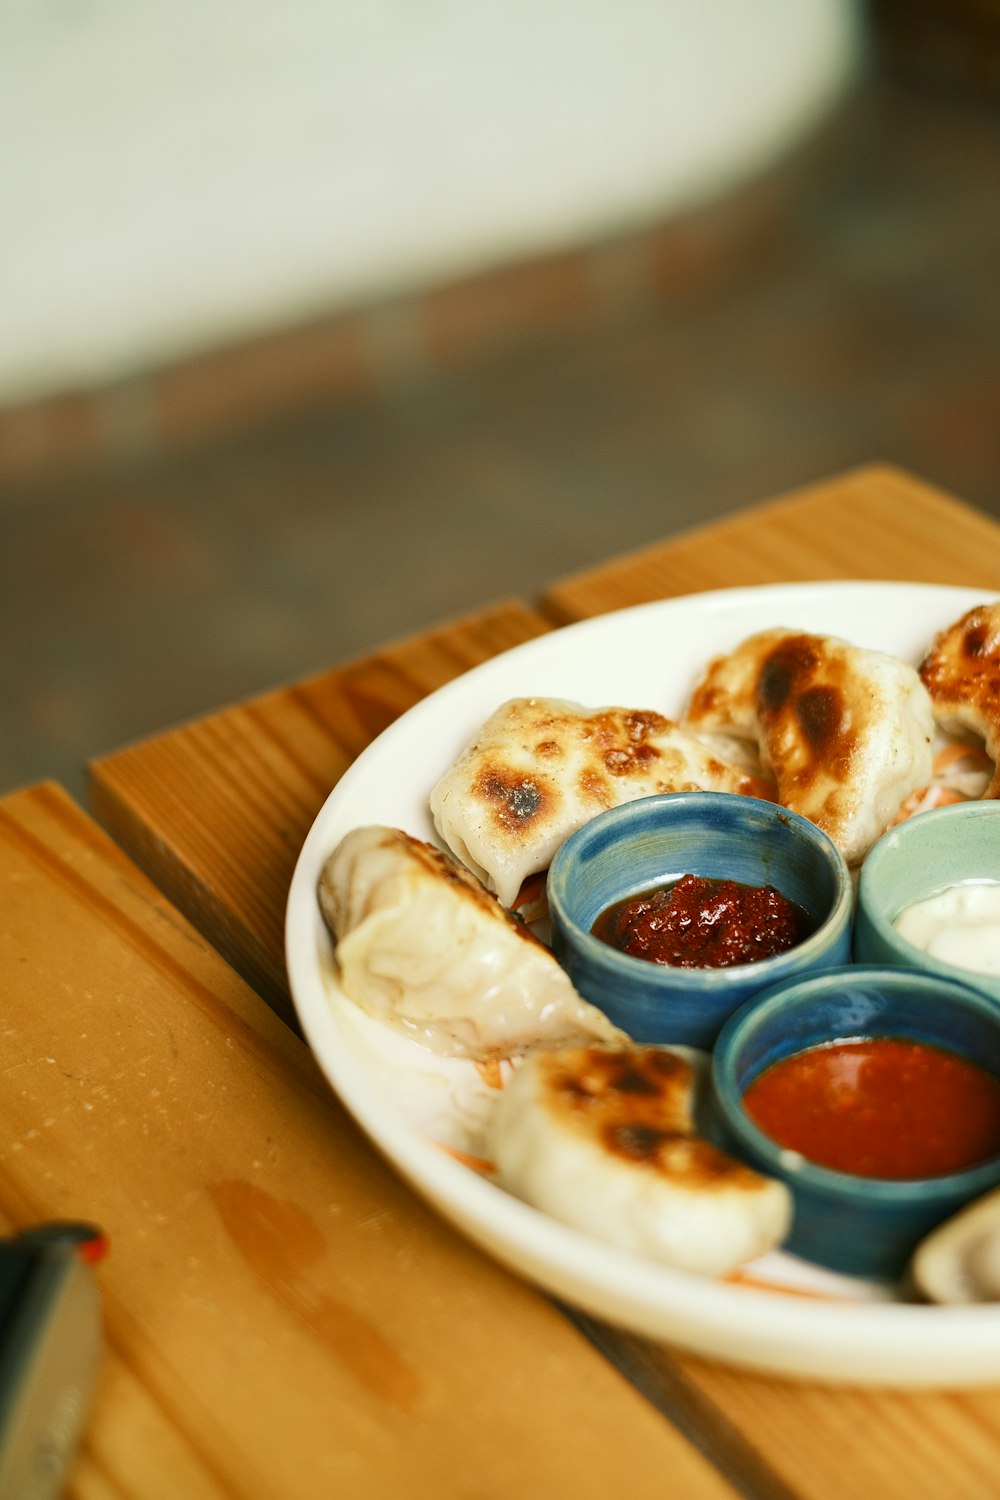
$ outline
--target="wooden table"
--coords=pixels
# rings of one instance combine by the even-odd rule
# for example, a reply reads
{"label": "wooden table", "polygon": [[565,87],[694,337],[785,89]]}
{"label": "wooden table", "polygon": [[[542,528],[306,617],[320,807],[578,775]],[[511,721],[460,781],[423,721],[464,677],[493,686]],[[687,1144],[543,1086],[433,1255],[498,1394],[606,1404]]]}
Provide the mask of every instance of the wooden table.
{"label": "wooden table", "polygon": [[107,1346],[92,1412],[67,1493],[82,1500],[197,1497],[592,1495],[976,1497],[1000,1494],[1000,1389],[924,1394],[819,1386],[733,1370],[569,1314],[480,1254],[427,1209],[380,1159],[340,1107],[296,1033],[281,960],[284,902],[299,846],[329,790],[360,750],[402,710],[467,668],[559,624],[646,599],[735,584],[854,576],[962,583],[1000,592],[1000,526],[904,474],[875,467],[814,487],[554,584],[535,605],[509,600],[353,663],[105,757],[91,765],[92,820],[52,784],[30,788],[0,802],[0,868],[6,897],[0,945],[6,1047],[0,1221],[11,1228],[58,1216],[97,1219],[110,1234],[111,1256],[100,1268]]}

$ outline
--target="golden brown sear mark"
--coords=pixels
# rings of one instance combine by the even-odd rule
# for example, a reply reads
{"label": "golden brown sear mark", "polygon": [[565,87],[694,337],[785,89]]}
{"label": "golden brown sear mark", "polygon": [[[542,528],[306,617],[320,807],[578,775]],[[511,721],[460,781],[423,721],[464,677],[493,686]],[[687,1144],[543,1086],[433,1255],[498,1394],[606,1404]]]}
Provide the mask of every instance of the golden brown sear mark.
{"label": "golden brown sear mark", "polygon": [[616,777],[647,772],[651,764],[661,757],[661,750],[650,742],[651,736],[667,734],[673,726],[671,722],[654,711],[633,710],[621,715],[596,715],[594,721],[595,735],[601,754],[601,762],[609,774]]}
{"label": "golden brown sear mark", "polygon": [[784,727],[801,738],[802,747],[807,747],[810,758],[800,766],[796,781],[801,784],[836,766],[842,775],[849,766],[857,747],[859,727],[850,710],[848,665],[835,657],[820,655],[811,636],[797,635],[781,639],[763,660],[757,692],[758,715],[765,729]]}
{"label": "golden brown sear mark", "polygon": [[961,695],[965,702],[992,713],[1000,712],[1000,605],[976,607],[960,619],[951,629],[941,633],[920,665],[919,674],[935,703]]}
{"label": "golden brown sear mark", "polygon": [[588,768],[581,771],[577,779],[577,790],[583,800],[601,808],[606,808],[611,806],[613,802],[610,786],[606,777],[593,769]]}
{"label": "golden brown sear mark", "polygon": [[504,831],[520,833],[534,824],[549,821],[558,807],[559,797],[555,789],[539,778],[511,768],[496,761],[485,764],[473,785],[473,795],[489,806],[495,823]]}
{"label": "golden brown sear mark", "polygon": [[569,1123],[595,1134],[610,1157],[655,1171],[675,1181],[681,1176],[688,1187],[756,1186],[762,1179],[694,1133],[691,1106],[695,1074],[686,1059],[665,1049],[641,1046],[619,1049],[590,1046],[558,1054],[549,1061],[550,1107]]}

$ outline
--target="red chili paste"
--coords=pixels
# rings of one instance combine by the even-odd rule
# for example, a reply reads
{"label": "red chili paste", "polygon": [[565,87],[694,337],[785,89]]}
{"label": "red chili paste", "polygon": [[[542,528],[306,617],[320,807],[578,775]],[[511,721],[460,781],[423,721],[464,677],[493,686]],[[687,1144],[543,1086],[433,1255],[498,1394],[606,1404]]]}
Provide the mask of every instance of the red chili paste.
{"label": "red chili paste", "polygon": [[759,961],[791,948],[808,935],[812,928],[806,913],[771,886],[752,887],[730,880],[685,875],[674,883],[648,890],[611,905],[599,914],[591,929],[596,937],[625,953],[666,966],[694,968],[722,967]]}
{"label": "red chili paste", "polygon": [[780,1145],[798,1152],[814,1163],[857,1176],[901,1180],[935,1177],[961,1170],[1000,1154],[1000,1079],[951,1051],[914,1041],[879,1037],[817,1046],[792,1055],[766,1068],[744,1093],[744,1104],[753,1121]]}

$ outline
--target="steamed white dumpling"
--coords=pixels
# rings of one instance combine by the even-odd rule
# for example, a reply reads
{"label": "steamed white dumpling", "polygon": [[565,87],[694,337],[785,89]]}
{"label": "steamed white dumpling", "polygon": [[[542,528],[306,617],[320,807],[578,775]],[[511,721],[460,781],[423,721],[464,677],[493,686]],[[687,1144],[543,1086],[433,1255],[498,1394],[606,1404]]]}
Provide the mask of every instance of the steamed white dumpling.
{"label": "steamed white dumpling", "polygon": [[342,992],[369,1014],[394,1026],[441,1055],[487,1060],[514,1056],[537,1044],[555,1045],[572,1040],[612,1040],[622,1035],[601,1011],[579,996],[555,958],[519,918],[503,908],[473,875],[436,847],[393,827],[365,826],[349,832],[329,857],[321,874],[317,896],[335,941],[335,959]]}

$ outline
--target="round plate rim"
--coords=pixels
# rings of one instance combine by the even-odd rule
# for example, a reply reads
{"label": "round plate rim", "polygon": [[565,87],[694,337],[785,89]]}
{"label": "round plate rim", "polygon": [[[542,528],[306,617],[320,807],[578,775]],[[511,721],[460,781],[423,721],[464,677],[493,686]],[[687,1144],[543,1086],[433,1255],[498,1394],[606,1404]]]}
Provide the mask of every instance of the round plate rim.
{"label": "round plate rim", "polygon": [[[297,859],[288,895],[285,930],[286,961],[292,996],[303,1033],[332,1088],[366,1135],[418,1193],[449,1221],[498,1260],[559,1298],[630,1331],[752,1369],[812,1379],[918,1388],[960,1387],[1000,1382],[1000,1307],[928,1307],[902,1303],[827,1301],[751,1286],[709,1280],[640,1260],[557,1223],[468,1169],[416,1130],[390,1105],[344,1043],[344,1032],[330,1021],[337,988],[312,959],[316,944],[316,878],[335,829],[355,826],[346,810],[377,763],[436,719],[447,718],[457,704],[468,705],[469,733],[488,701],[492,680],[545,658],[582,651],[607,632],[637,636],[653,625],[721,613],[729,619],[773,606],[775,626],[802,609],[811,614],[854,602],[896,612],[904,604],[918,615],[927,606],[927,640],[971,606],[997,597],[995,589],[887,580],[831,580],[712,590],[642,603],[560,627],[491,657],[420,700],[370,743],[336,783],[314,820]],[[451,763],[445,750],[439,773]]]}

